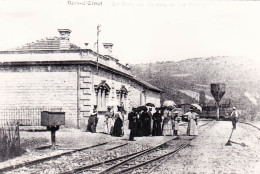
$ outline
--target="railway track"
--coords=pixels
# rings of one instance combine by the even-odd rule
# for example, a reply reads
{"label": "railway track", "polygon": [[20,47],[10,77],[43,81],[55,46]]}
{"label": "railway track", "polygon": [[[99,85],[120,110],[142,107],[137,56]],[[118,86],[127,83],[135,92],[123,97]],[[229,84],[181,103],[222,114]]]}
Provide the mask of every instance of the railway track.
{"label": "railway track", "polygon": [[[126,145],[129,143],[119,144],[105,148],[105,146],[112,142],[106,142],[98,144],[93,146],[72,150],[61,154],[48,157],[8,167],[0,169],[0,173],[5,173],[3,172],[12,173],[65,173],[98,173],[122,172],[126,172],[126,167],[124,166],[134,166],[133,169],[127,169],[128,170],[133,170],[141,167],[145,165],[148,165],[154,161],[157,161],[165,159],[170,155],[175,153],[184,148],[188,146],[194,137],[187,137],[182,138],[174,137],[174,138],[157,146],[150,148],[146,148],[129,154],[125,154],[132,150]],[[124,153],[120,156],[114,154],[114,150],[119,148],[126,148]],[[93,160],[90,156],[95,155],[92,151],[96,148],[101,147],[100,151],[94,150],[98,155],[98,159]],[[210,122],[208,122],[200,126],[200,128],[205,128]],[[152,168],[156,165],[153,165],[145,169],[147,170]],[[138,161],[138,164],[133,164],[134,160]],[[64,165],[59,161],[65,161]],[[91,151],[85,152],[89,149]],[[55,167],[58,170],[54,170]],[[145,161],[140,159],[145,159]],[[147,158],[143,157],[147,156]]]}
{"label": "railway track", "polygon": [[[130,160],[126,160],[103,171],[99,173],[101,174],[110,173],[122,174],[120,173],[150,173],[153,171],[161,164],[167,159],[181,150],[184,149],[190,145],[190,143],[197,137],[191,136],[193,137],[188,136],[190,137],[185,137],[185,139],[179,139],[182,141],[173,141],[167,142],[167,146],[165,146],[157,151],[153,151],[152,153],[141,156],[136,157],[138,158],[133,158]],[[210,122],[200,125],[200,129],[201,128],[209,124]],[[210,123],[213,123],[208,126],[211,127],[215,124],[212,122]]]}
{"label": "railway track", "polygon": [[[98,163],[86,166],[82,166],[69,171],[64,172],[61,174],[84,173],[97,173],[101,174],[110,173],[125,173],[134,170],[135,173],[143,173],[150,172],[158,167],[159,162],[164,160],[170,156],[170,155],[174,154],[190,145],[191,141],[197,137],[191,136],[187,136],[180,138],[176,137],[157,146],[152,148],[135,153],[131,153],[127,155]],[[208,122],[200,126],[200,128],[204,127],[210,123],[212,127],[215,124],[212,122]]]}
{"label": "railway track", "polygon": [[[65,156],[69,156],[75,153],[96,148],[99,147],[107,145],[112,142],[103,142],[92,146],[82,147],[84,148],[73,149],[69,149],[69,151],[65,152],[59,154],[46,157],[30,161],[11,166],[10,166],[3,168],[0,169],[0,173],[8,172],[8,171],[30,166],[35,165],[49,161],[64,157]],[[127,143],[118,145],[114,146],[114,145],[108,147],[107,151],[114,149],[127,145]]]}
{"label": "railway track", "polygon": [[242,123],[244,127],[245,126],[249,126],[253,129],[245,129],[248,131],[252,134],[254,134],[254,135],[258,140],[259,142],[260,140],[260,135],[258,131],[260,131],[260,128],[256,126],[255,125],[250,123],[244,122],[239,121],[239,123]]}
{"label": "railway track", "polygon": [[250,123],[239,121],[237,122],[240,123],[244,124],[249,125],[259,130],[260,132],[260,128]]}
{"label": "railway track", "polygon": [[178,137],[174,137],[174,138],[167,141],[157,146],[147,149],[142,150],[134,153],[132,153],[115,158],[108,160],[93,164],[79,167],[69,171],[62,172],[62,174],[63,174],[82,173],[83,172],[85,173],[89,171],[91,173],[98,173],[102,171],[105,167],[110,166],[116,163],[120,163],[123,161],[135,158],[142,155],[146,154],[160,148],[164,146],[170,141],[172,141],[178,139]]}

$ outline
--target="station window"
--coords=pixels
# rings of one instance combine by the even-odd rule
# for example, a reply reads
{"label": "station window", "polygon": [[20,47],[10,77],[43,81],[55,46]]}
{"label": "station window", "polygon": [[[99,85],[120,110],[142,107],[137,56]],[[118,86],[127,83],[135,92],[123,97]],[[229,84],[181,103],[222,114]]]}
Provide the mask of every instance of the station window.
{"label": "station window", "polygon": [[118,101],[120,102],[120,106],[124,108],[125,110],[127,106],[127,98],[128,92],[124,85],[121,85],[123,86],[119,89],[121,90],[116,90]]}
{"label": "station window", "polygon": [[107,81],[102,81],[99,85],[95,85],[96,99],[97,109],[100,111],[105,111],[107,106],[106,105],[109,95],[110,89],[109,85],[105,82]]}

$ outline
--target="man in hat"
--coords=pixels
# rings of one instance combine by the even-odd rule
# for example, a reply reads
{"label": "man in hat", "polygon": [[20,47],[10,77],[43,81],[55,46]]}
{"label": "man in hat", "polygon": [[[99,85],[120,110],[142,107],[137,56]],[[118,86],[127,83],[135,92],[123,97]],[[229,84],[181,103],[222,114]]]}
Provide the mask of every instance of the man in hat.
{"label": "man in hat", "polygon": [[136,136],[137,132],[137,109],[133,107],[132,110],[128,115],[129,124],[130,134],[129,140],[132,141],[134,141],[134,137]]}
{"label": "man in hat", "polygon": [[238,120],[238,113],[235,107],[233,107],[233,110],[231,114],[231,119],[234,131],[236,128],[236,124]]}

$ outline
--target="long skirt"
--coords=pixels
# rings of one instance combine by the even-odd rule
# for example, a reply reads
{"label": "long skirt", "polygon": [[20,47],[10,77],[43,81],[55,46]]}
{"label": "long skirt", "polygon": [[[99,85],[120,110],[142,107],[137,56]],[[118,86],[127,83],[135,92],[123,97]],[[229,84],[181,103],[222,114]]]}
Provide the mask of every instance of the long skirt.
{"label": "long skirt", "polygon": [[151,126],[150,128],[151,125],[150,120],[145,120],[144,122],[143,120],[142,129],[142,134],[143,136],[147,136],[151,135]]}
{"label": "long skirt", "polygon": [[114,121],[112,118],[108,118],[108,119],[105,125],[104,129],[104,133],[110,134],[111,135],[113,131]]}
{"label": "long skirt", "polygon": [[179,122],[178,121],[174,121],[174,130],[177,130],[178,132],[179,128]]}
{"label": "long skirt", "polygon": [[163,123],[163,132],[162,132],[164,136],[169,135],[173,135],[173,125],[171,120],[164,120]]}
{"label": "long skirt", "polygon": [[142,137],[143,133],[142,135],[142,124],[140,120],[137,120],[137,121],[136,125],[137,123],[136,130],[136,137]]}
{"label": "long skirt", "polygon": [[92,114],[89,118],[87,127],[87,131],[94,133],[96,133],[96,129],[98,121],[98,117],[95,115],[93,116]]}
{"label": "long skirt", "polygon": [[161,136],[162,135],[161,122],[155,121],[154,120],[153,125],[152,136]]}
{"label": "long skirt", "polygon": [[111,135],[119,137],[123,135],[123,128],[122,130],[123,125],[123,121],[119,118],[117,119],[116,119],[113,130],[113,134]]}
{"label": "long skirt", "polygon": [[187,135],[198,135],[198,127],[195,120],[191,119],[190,121],[189,119],[187,131]]}

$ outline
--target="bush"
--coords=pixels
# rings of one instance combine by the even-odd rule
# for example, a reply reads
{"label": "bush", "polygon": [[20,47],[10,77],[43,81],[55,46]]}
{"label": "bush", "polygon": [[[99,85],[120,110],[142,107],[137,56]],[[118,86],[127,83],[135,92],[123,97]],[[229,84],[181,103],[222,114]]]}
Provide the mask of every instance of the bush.
{"label": "bush", "polygon": [[19,129],[19,125],[11,125],[10,123],[6,123],[1,125],[0,126],[0,161],[3,161],[12,158],[21,154],[20,139]]}

